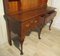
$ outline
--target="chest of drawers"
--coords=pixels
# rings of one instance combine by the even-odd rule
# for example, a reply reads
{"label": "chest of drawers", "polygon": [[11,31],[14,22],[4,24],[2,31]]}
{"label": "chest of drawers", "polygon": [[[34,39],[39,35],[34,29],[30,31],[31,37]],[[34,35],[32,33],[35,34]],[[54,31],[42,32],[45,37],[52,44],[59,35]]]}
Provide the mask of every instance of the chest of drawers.
{"label": "chest of drawers", "polygon": [[8,41],[11,46],[12,44],[11,31],[13,31],[13,32],[18,34],[20,43],[21,45],[21,54],[23,54],[23,44],[25,37],[28,32],[33,30],[37,28],[39,28],[38,34],[38,38],[40,39],[40,35],[43,28],[48,22],[50,22],[49,29],[51,29],[51,25],[53,21],[54,16],[55,18],[56,13],[55,8],[51,7],[48,7],[47,4],[47,0],[34,0],[34,3],[33,0],[25,0],[27,1],[23,0],[19,1],[21,0],[3,0],[4,8],[4,13],[5,11],[4,17],[6,21],[7,25],[8,37]]}
{"label": "chest of drawers", "polygon": [[[56,11],[51,10],[51,11],[44,12],[43,14],[41,14],[40,13],[38,14],[35,12],[34,15],[30,15],[29,13],[28,16],[25,14],[25,15],[21,15],[21,16],[24,16],[24,17],[21,17],[19,16],[20,14],[17,15],[14,15],[12,16],[12,15],[4,15],[5,18],[7,23],[7,26],[8,28],[7,29],[8,29],[8,35],[10,36],[8,38],[10,46],[12,43],[11,43],[11,31],[13,31],[14,33],[17,33],[19,35],[19,40],[20,40],[21,46],[23,45],[23,41],[24,41],[26,33],[28,33],[28,31],[30,31],[30,30],[34,30],[34,29],[39,28],[40,29],[40,31],[38,31],[38,35],[39,37],[38,37],[40,39],[40,33],[41,33],[42,28],[49,22],[51,21],[49,28],[50,29],[53,19],[55,17],[56,14]],[[21,47],[21,55],[24,52],[22,51],[22,47]],[[19,18],[21,18],[25,20],[21,20]],[[27,20],[25,19],[26,16]],[[34,16],[36,14],[36,16]],[[47,13],[45,14],[45,13]],[[33,12],[33,11],[32,11]],[[27,17],[28,17],[28,18]],[[17,19],[18,18],[18,19]]]}

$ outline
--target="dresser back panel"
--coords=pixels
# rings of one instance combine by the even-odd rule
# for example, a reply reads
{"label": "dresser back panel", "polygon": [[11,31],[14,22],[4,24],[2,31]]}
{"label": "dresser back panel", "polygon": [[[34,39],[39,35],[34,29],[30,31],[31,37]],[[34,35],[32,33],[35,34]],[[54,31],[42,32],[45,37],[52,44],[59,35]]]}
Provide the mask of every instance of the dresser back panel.
{"label": "dresser back panel", "polygon": [[22,1],[21,8],[23,11],[30,10],[31,10],[38,7],[38,0],[22,0],[21,3]]}
{"label": "dresser back panel", "polygon": [[47,0],[2,0],[5,2],[3,3],[5,8],[5,13],[7,13],[11,14],[16,13],[20,11],[25,11],[32,10],[36,8],[42,8],[47,6]]}

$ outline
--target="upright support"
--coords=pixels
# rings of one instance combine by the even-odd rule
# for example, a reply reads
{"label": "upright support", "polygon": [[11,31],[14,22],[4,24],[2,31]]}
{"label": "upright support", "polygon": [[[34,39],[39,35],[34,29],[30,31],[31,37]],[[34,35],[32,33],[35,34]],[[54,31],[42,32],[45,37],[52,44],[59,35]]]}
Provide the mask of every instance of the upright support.
{"label": "upright support", "polygon": [[51,26],[53,22],[53,21],[52,19],[49,26],[49,30],[51,30]]}
{"label": "upright support", "polygon": [[4,14],[4,17],[6,21],[7,29],[8,41],[9,45],[12,45],[11,34],[11,30],[10,23],[6,16]]}
{"label": "upright support", "polygon": [[41,36],[41,32],[43,28],[43,25],[42,25],[39,30],[38,33],[38,38],[41,39],[40,34]]}
{"label": "upright support", "polygon": [[23,55],[23,41],[20,42],[21,46],[21,50],[20,48],[21,53],[19,54]]}
{"label": "upright support", "polygon": [[8,35],[8,39],[9,45],[12,45],[11,33],[11,31],[9,21],[8,22],[7,29]]}
{"label": "upright support", "polygon": [[23,44],[25,37],[25,33],[22,31],[20,31],[19,34],[20,34],[19,38],[20,44],[20,48],[21,46],[20,51],[21,53],[19,54],[23,55]]}

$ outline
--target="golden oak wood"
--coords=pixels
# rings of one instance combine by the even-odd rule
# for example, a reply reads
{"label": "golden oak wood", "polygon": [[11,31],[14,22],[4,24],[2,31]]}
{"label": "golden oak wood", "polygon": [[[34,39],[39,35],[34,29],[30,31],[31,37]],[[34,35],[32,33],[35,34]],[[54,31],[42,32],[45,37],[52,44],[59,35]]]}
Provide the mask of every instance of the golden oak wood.
{"label": "golden oak wood", "polygon": [[10,45],[12,45],[11,38],[11,31],[13,31],[13,32],[18,34],[19,35],[19,39],[21,46],[21,54],[23,54],[23,44],[25,37],[26,33],[28,33],[28,31],[33,30],[37,28],[41,29],[38,31],[38,35],[39,37],[38,38],[40,39],[40,36],[42,29],[45,25],[46,24],[51,21],[49,28],[50,29],[51,29],[51,25],[53,21],[54,16],[55,18],[56,12],[57,11],[53,11],[56,9],[52,7],[48,7],[47,5],[47,1],[49,0],[3,0],[4,10],[5,14],[4,15],[5,20],[6,19],[8,34],[8,40]]}

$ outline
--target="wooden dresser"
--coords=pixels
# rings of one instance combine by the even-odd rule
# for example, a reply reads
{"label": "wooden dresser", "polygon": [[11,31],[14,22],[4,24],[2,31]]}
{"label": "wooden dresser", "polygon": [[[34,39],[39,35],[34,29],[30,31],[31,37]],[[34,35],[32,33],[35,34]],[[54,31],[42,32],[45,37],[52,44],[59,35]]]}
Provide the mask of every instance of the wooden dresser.
{"label": "wooden dresser", "polygon": [[38,37],[40,40],[40,35],[43,28],[48,22],[50,22],[49,29],[50,30],[51,29],[51,25],[53,21],[53,19],[56,15],[56,13],[55,8],[51,7],[48,7],[47,4],[48,0],[3,0],[4,10],[5,13],[4,16],[5,19],[7,24],[8,37],[8,41],[10,45],[12,45],[11,36],[11,31],[13,31],[13,32],[18,34],[20,43],[21,45],[21,54],[23,54],[23,44],[25,37],[25,36],[28,32],[33,30],[37,28],[39,29],[38,33]]}

